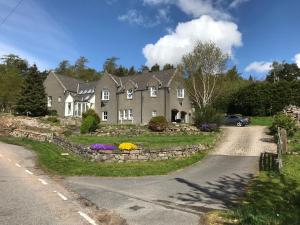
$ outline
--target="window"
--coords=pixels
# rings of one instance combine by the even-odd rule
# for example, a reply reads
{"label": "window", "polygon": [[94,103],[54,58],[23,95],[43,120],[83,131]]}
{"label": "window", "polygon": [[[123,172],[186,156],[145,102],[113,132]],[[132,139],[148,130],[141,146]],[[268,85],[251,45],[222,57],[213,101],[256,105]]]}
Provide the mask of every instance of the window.
{"label": "window", "polygon": [[153,86],[154,87],[150,87],[150,96],[153,97],[157,97],[157,93],[158,91],[157,87]]}
{"label": "window", "polygon": [[177,88],[177,98],[184,98],[184,89],[183,88],[179,88],[178,90]]}
{"label": "window", "polygon": [[52,96],[48,96],[48,107],[52,107]]}
{"label": "window", "polygon": [[58,102],[61,102],[62,100],[61,96],[58,97]]}
{"label": "window", "polygon": [[128,111],[127,110],[123,110],[123,119],[126,120],[128,119]]}
{"label": "window", "polygon": [[68,103],[68,115],[71,115],[72,113],[72,103]]}
{"label": "window", "polygon": [[102,100],[107,101],[109,100],[110,94],[108,90],[107,89],[103,89],[102,92]]}
{"label": "window", "polygon": [[78,103],[78,116],[81,116],[82,114],[82,104],[80,103]]}
{"label": "window", "polygon": [[133,110],[132,109],[128,109],[128,120],[133,120]]}
{"label": "window", "polygon": [[119,110],[119,120],[123,120],[123,110]]}
{"label": "window", "polygon": [[156,117],[157,115],[157,111],[155,110],[153,111],[152,112],[152,117]]}
{"label": "window", "polygon": [[127,99],[133,99],[133,89],[129,89],[128,91],[127,89]]}
{"label": "window", "polygon": [[108,117],[108,113],[109,112],[105,111],[103,112],[102,113],[102,121],[107,121]]}

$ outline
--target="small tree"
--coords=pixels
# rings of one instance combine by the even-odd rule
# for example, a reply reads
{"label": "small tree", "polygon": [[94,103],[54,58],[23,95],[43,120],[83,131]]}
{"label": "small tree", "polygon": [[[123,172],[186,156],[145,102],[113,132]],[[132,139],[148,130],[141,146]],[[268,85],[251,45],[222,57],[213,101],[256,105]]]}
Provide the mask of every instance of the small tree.
{"label": "small tree", "polygon": [[22,87],[21,94],[16,107],[16,112],[22,115],[39,116],[43,116],[47,114],[47,106],[46,95],[43,83],[43,77],[36,67],[36,65],[33,65],[33,66],[29,68],[29,71],[25,79],[24,83]]}
{"label": "small tree", "polygon": [[185,80],[185,88],[189,95],[191,99],[196,105],[197,107],[201,108],[211,104],[213,100],[217,95],[219,76],[224,70],[226,63],[228,59],[228,55],[222,53],[221,49],[217,47],[214,43],[203,43],[199,42],[191,53],[184,56],[182,62],[182,67],[187,77]]}
{"label": "small tree", "polygon": [[154,117],[149,121],[148,128],[153,131],[160,132],[164,131],[168,126],[168,123],[165,117],[163,116],[156,116],[158,117]]}

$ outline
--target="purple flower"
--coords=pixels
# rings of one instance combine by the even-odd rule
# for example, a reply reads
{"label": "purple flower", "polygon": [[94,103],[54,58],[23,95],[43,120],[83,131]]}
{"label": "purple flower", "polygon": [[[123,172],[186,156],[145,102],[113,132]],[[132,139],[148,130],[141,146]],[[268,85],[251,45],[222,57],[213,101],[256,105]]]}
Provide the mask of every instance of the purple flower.
{"label": "purple flower", "polygon": [[116,146],[112,145],[102,144],[98,143],[96,144],[92,144],[90,148],[93,150],[116,150]]}

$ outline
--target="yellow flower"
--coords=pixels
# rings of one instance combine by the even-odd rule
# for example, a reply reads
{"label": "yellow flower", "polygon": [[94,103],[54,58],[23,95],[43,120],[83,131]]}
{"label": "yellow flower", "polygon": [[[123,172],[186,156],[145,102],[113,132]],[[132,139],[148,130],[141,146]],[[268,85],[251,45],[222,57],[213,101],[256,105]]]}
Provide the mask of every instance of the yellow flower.
{"label": "yellow flower", "polygon": [[124,142],[126,143],[122,143],[119,145],[119,149],[124,151],[125,150],[131,151],[132,150],[136,150],[137,149],[137,145],[133,144],[134,143],[130,143]]}

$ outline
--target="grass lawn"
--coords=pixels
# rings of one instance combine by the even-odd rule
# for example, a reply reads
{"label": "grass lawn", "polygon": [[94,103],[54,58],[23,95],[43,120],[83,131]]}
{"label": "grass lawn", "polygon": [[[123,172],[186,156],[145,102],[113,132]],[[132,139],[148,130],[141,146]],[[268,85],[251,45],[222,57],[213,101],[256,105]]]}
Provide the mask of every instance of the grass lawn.
{"label": "grass lawn", "polygon": [[21,145],[37,153],[37,161],[38,165],[48,172],[59,175],[70,176],[118,176],[122,177],[131,176],[160,175],[166,174],[172,171],[177,170],[195,163],[201,160],[205,156],[206,152],[200,152],[190,157],[180,160],[171,160],[151,162],[125,163],[102,163],[92,162],[85,160],[79,156],[71,153],[69,156],[61,156],[61,153],[65,151],[53,144],[34,141],[26,139],[21,139],[9,137],[0,137],[0,141],[12,144]]}
{"label": "grass lawn", "polygon": [[251,125],[257,125],[266,126],[270,127],[271,126],[273,121],[273,117],[251,117]]}
{"label": "grass lawn", "polygon": [[145,149],[158,149],[183,145],[202,144],[211,144],[215,141],[216,134],[210,133],[200,135],[188,135],[166,136],[146,136],[128,137],[124,136],[114,137],[101,137],[97,136],[79,135],[68,137],[73,142],[83,144],[91,144],[100,143],[109,144],[113,144],[117,145],[123,142],[131,142],[140,145]]}
{"label": "grass lawn", "polygon": [[290,141],[289,143],[289,147],[292,152],[300,152],[300,130],[299,130],[295,133],[294,137],[289,140]]}

